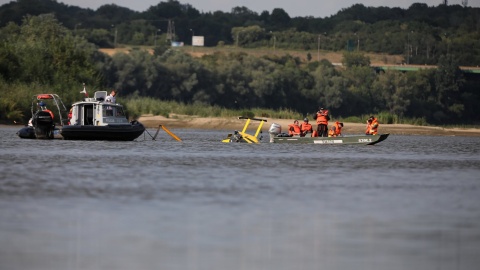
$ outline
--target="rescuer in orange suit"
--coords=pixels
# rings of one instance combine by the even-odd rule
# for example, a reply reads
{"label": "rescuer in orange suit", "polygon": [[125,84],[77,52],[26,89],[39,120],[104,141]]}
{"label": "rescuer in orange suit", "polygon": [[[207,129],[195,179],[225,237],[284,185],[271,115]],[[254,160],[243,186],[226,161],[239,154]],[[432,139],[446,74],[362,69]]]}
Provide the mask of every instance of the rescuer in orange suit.
{"label": "rescuer in orange suit", "polygon": [[309,122],[308,118],[304,118],[304,121],[300,126],[302,136],[306,136],[307,133],[313,133],[313,129],[311,124],[309,124]]}
{"label": "rescuer in orange suit", "polygon": [[333,137],[342,136],[341,131],[343,127],[343,123],[341,122],[336,121],[332,127],[329,131],[328,135],[329,137]]}
{"label": "rescuer in orange suit", "polygon": [[319,137],[327,137],[328,135],[328,122],[330,119],[329,115],[329,111],[321,107],[318,112],[314,115],[314,119],[316,119],[317,125],[317,132]]}
{"label": "rescuer in orange suit", "polygon": [[299,121],[298,120],[294,120],[294,123],[289,125],[288,132],[289,130],[289,135],[294,136],[300,135],[301,134],[301,130],[299,125]]}
{"label": "rescuer in orange suit", "polygon": [[376,135],[378,134],[378,130],[379,124],[377,118],[373,117],[375,116],[370,116],[367,121],[366,135]]}

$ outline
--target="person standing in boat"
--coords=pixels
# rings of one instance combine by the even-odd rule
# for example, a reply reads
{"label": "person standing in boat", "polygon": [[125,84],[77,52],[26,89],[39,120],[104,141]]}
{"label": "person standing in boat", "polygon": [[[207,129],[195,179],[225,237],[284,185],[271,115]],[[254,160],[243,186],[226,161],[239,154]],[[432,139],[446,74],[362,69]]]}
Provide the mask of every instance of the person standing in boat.
{"label": "person standing in boat", "polygon": [[341,122],[336,121],[330,130],[329,129],[328,137],[333,137],[342,136],[341,131],[343,127],[343,123]]}
{"label": "person standing in boat", "polygon": [[379,124],[377,118],[373,117],[375,116],[370,116],[367,121],[366,135],[377,135],[378,133],[378,128]]}
{"label": "person standing in boat", "polygon": [[293,136],[297,136],[301,135],[301,130],[299,125],[299,121],[298,120],[294,120],[294,123],[289,125],[289,130],[288,128],[289,134],[289,135]]}
{"label": "person standing in boat", "polygon": [[116,97],[115,99],[116,93],[115,89],[114,91],[113,89],[110,94],[105,98],[105,102],[112,103],[116,103]]}
{"label": "person standing in boat", "polygon": [[311,124],[309,124],[309,122],[308,118],[304,118],[304,122],[300,125],[301,133],[303,137],[306,136],[307,133],[313,133],[313,129]]}
{"label": "person standing in boat", "polygon": [[317,125],[317,132],[318,136],[323,137],[327,137],[328,135],[328,122],[330,119],[329,115],[329,111],[321,107],[320,108],[314,116],[314,119],[316,119]]}

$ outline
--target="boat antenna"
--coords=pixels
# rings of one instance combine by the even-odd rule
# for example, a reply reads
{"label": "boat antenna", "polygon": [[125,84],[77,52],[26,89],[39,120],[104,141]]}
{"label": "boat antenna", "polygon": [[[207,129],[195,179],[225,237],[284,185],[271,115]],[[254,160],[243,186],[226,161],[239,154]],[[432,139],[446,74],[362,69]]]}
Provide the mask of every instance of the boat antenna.
{"label": "boat antenna", "polygon": [[88,92],[86,90],[85,83],[83,83],[83,91],[79,92],[85,94],[85,97],[88,98]]}

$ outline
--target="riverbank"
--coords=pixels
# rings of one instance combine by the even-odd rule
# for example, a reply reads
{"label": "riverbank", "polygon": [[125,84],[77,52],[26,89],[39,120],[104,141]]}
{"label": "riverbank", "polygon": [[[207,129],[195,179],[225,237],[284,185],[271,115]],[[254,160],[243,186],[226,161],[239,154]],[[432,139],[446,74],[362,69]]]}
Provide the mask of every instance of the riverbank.
{"label": "riverbank", "polygon": [[[169,128],[188,128],[197,129],[234,130],[239,130],[243,128],[246,120],[240,120],[236,117],[226,118],[189,116],[183,115],[176,115],[172,114],[169,118],[163,116],[145,115],[141,116],[138,120],[148,128],[154,128],[163,125]],[[387,133],[399,135],[422,135],[445,136],[480,136],[480,129],[474,128],[446,128],[430,126],[420,126],[401,124],[380,124],[379,133]],[[365,130],[365,124],[357,123],[344,123],[343,134],[362,134]],[[272,123],[276,123],[281,125],[284,130],[289,124],[293,123],[293,119],[261,118],[267,120],[262,131],[266,132]],[[249,130],[258,127],[258,121],[252,121]],[[310,122],[316,127],[314,121]]]}
{"label": "riverbank", "polygon": [[[225,130],[230,132],[234,130],[242,130],[246,120],[239,120],[238,117],[202,117],[183,115],[178,115],[172,114],[169,118],[162,116],[144,115],[136,119],[149,128],[156,128],[160,125],[163,125],[170,129],[180,128],[195,129],[202,129]],[[403,124],[384,124],[380,123],[379,133],[389,133],[395,135],[420,135],[443,136],[480,136],[480,128],[447,128],[432,126],[419,126]],[[343,134],[363,134],[365,130],[365,124],[357,123],[350,123],[344,122]],[[267,132],[272,123],[280,124],[285,132],[288,125],[293,123],[293,119],[262,118],[268,121],[264,124],[263,131]],[[248,131],[254,130],[258,127],[259,121],[252,121]],[[0,125],[7,127],[22,127],[22,125],[16,124],[14,125]],[[315,121],[311,121],[312,125],[316,127]]]}

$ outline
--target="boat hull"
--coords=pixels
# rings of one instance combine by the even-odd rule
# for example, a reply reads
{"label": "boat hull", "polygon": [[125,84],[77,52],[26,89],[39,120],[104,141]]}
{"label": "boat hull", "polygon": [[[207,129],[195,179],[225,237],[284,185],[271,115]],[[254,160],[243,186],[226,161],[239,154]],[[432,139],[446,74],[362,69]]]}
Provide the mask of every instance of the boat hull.
{"label": "boat hull", "polygon": [[352,144],[373,145],[385,140],[389,136],[388,132],[387,134],[369,135],[355,135],[336,137],[275,137],[271,138],[271,142],[276,143],[297,143],[320,144],[328,145],[339,144]]}
{"label": "boat hull", "polygon": [[65,140],[94,140],[117,141],[132,141],[139,137],[145,130],[143,124],[138,122],[122,125],[109,125],[103,126],[81,125],[72,125],[62,126],[61,134]]}
{"label": "boat hull", "polygon": [[[34,127],[30,126],[26,126],[22,128],[17,132],[17,134],[18,136],[23,139],[37,139],[37,136],[36,136]],[[53,139],[63,139],[63,138],[60,134],[60,129],[56,127],[55,127],[53,131]],[[41,138],[45,138],[44,136]]]}
{"label": "boat hull", "polygon": [[20,138],[27,139],[36,139],[34,128],[30,126],[28,126],[21,128],[17,133],[17,134]]}

